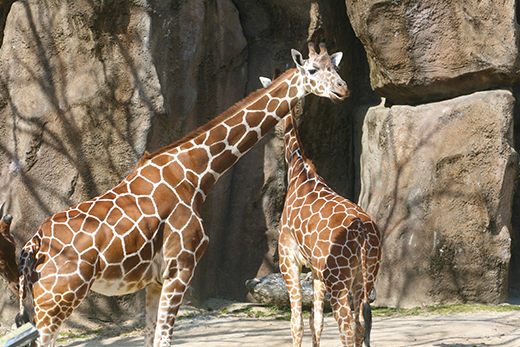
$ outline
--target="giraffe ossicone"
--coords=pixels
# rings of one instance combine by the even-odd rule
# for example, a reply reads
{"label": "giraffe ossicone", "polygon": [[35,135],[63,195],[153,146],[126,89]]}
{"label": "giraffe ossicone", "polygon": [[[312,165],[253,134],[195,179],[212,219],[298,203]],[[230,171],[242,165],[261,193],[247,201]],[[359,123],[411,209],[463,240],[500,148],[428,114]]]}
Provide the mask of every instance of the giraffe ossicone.
{"label": "giraffe ossicone", "polygon": [[[29,293],[34,305],[34,319],[39,332],[38,346],[54,346],[61,326],[78,306],[90,290],[109,295],[122,295],[146,288],[146,313],[145,346],[163,347],[171,344],[174,324],[179,306],[192,278],[196,266],[206,249],[209,239],[205,232],[201,215],[201,207],[210,189],[222,174],[275,126],[301,98],[310,93],[329,98],[335,102],[348,96],[348,88],[337,72],[336,67],[326,51],[316,55],[313,47],[309,47],[310,55],[308,60],[303,60],[300,53],[293,51],[293,56],[298,58],[297,67],[286,72],[270,85],[253,93],[205,125],[176,142],[153,153],[146,153],[139,161],[135,168],[120,184],[99,196],[55,214],[46,220],[22,249],[20,260],[19,292],[21,317],[24,313],[23,300]],[[15,260],[14,253],[1,255],[6,259]]]}

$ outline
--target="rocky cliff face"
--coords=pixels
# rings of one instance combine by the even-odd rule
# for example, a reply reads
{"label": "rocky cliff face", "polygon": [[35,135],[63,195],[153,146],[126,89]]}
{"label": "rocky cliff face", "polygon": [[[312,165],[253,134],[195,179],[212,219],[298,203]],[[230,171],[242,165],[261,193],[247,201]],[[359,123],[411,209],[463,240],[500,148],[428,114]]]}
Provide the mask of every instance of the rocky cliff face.
{"label": "rocky cliff face", "polygon": [[516,260],[509,269],[511,253],[517,260],[518,242],[511,224],[511,207],[519,171],[517,154],[513,147],[512,128],[514,99],[509,89],[519,77],[518,32],[516,1],[468,1],[463,3],[448,1],[423,2],[419,1],[390,2],[389,1],[346,1],[353,28],[365,47],[370,66],[371,85],[376,92],[386,100],[386,104],[370,108],[364,114],[360,205],[373,216],[383,230],[384,238],[382,269],[377,286],[380,305],[407,306],[449,302],[476,302],[499,303],[508,299],[508,273],[512,280],[519,275]]}
{"label": "rocky cliff face", "polygon": [[417,106],[372,107],[366,115],[363,131],[362,188],[360,202],[373,217],[385,234],[383,262],[378,282],[378,304],[389,306],[419,306],[432,303],[459,302],[499,303],[507,299],[507,281],[511,242],[511,210],[514,182],[518,169],[518,154],[513,150],[512,131],[512,109],[514,100],[510,91],[499,90],[476,93],[444,101]]}
{"label": "rocky cliff face", "polygon": [[519,76],[519,63],[517,35],[516,2],[512,0],[496,1],[489,0],[460,2],[447,0],[433,1],[390,1],[372,0],[364,1],[346,0],[348,13],[357,36],[363,42],[371,68],[370,76],[373,89],[393,103],[414,104],[445,99],[476,91],[503,86],[510,86]]}
{"label": "rocky cliff face", "polygon": [[[504,91],[479,94],[467,100],[400,109],[381,106],[369,109],[381,101],[372,89],[392,103],[415,105],[509,84],[518,78],[515,10],[512,1],[430,5],[412,1],[393,3],[373,1],[220,0],[171,1],[121,0],[99,1],[38,1],[0,2],[0,28],[4,28],[0,51],[0,198],[7,200],[8,212],[14,215],[12,230],[21,246],[51,214],[106,191],[125,177],[145,150],[152,151],[172,142],[205,123],[260,86],[259,76],[271,76],[275,68],[292,68],[291,47],[305,53],[307,41],[326,42],[330,51],[344,51],[340,72],[352,91],[351,98],[338,105],[311,96],[305,100],[299,128],[306,152],[330,186],[355,202],[363,181],[361,202],[383,227],[387,240],[379,293],[389,293],[384,302],[403,306],[416,302],[389,289],[389,280],[396,276],[393,254],[399,267],[418,274],[413,280],[430,284],[438,273],[444,280],[436,282],[440,291],[457,279],[459,288],[475,281],[484,269],[474,266],[459,277],[458,271],[478,246],[487,242],[496,265],[486,280],[495,282],[493,302],[503,295],[507,280],[510,197],[516,176],[515,155],[510,148],[512,96]],[[205,203],[204,216],[211,243],[198,269],[188,297],[196,302],[212,296],[243,300],[247,293],[244,280],[277,271],[277,227],[285,192],[285,177],[280,129],[275,130],[243,157],[216,185]],[[424,144],[431,124],[444,129],[435,135],[435,146],[449,146],[448,138],[459,136],[450,123],[474,133],[466,149],[433,158],[429,153],[403,148],[408,142],[395,142],[394,134]],[[109,316],[122,309],[144,306],[140,295],[114,300],[91,295],[82,309]],[[418,253],[402,253],[403,246],[412,240],[422,247],[431,246],[435,235],[439,238],[425,262],[436,266],[430,270],[414,264]],[[466,228],[457,239],[458,223],[451,231],[447,222],[433,215],[454,215],[459,204],[463,211],[474,211],[480,219],[458,219]],[[481,299],[452,289],[449,295],[418,294],[421,302]],[[410,213],[402,203],[416,193],[430,196],[421,213]],[[411,165],[405,182],[397,166],[405,159],[421,165]],[[454,181],[452,195],[441,194],[444,183]],[[444,244],[446,253],[452,261],[445,264],[439,254]],[[14,298],[5,296],[6,307],[17,307]],[[430,185],[421,191],[419,177]],[[466,244],[478,233],[480,242]],[[10,318],[12,311],[5,309],[2,318]],[[391,150],[404,152],[390,159]],[[489,143],[472,150],[470,144]],[[360,128],[365,127],[362,150]],[[389,206],[399,213],[388,215]],[[452,113],[442,116],[446,106]],[[382,126],[392,125],[392,133]],[[362,151],[363,166],[358,165]]]}
{"label": "rocky cliff face", "polygon": [[[343,51],[342,74],[357,97],[335,106],[329,100],[307,99],[302,118],[302,137],[308,145],[307,151],[330,184],[346,196],[355,199],[354,134],[352,111],[357,99],[368,101],[375,96],[370,89],[365,55],[349,24],[344,2],[340,1],[151,1],[27,1],[1,4],[5,27],[0,54],[0,164],[2,171],[0,182],[0,197],[7,200],[7,211],[14,215],[13,230],[19,245],[23,244],[46,218],[56,212],[106,191],[125,177],[145,150],[153,151],[178,139],[211,119],[261,86],[258,76],[271,76],[276,68],[284,70],[292,66],[291,47],[304,52],[308,41],[326,42],[330,51]],[[277,226],[285,195],[285,172],[280,132],[276,129],[236,164],[214,187],[204,206],[204,218],[210,237],[210,245],[197,270],[189,295],[190,300],[199,301],[214,296],[243,300],[248,293],[244,285],[246,279],[276,271]],[[144,306],[141,294],[113,300],[91,294],[82,309],[103,316],[116,316],[119,311]],[[17,301],[5,294],[4,320],[12,318]]]}

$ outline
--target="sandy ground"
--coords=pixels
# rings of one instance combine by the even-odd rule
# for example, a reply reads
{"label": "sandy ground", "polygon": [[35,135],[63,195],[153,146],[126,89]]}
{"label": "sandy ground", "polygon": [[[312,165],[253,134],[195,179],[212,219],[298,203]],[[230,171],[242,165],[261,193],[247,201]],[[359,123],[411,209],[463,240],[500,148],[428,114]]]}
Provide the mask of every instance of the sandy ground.
{"label": "sandy ground", "polygon": [[[468,347],[487,346],[516,347],[520,346],[520,311],[508,312],[482,312],[461,314],[375,317],[372,332],[372,347],[438,346],[451,347]],[[251,311],[262,312],[262,308],[249,307],[246,311],[240,304],[234,304],[231,308],[226,308],[227,314],[220,311],[202,311],[190,308],[184,308],[181,313],[184,317],[176,324],[174,345],[186,347],[207,346],[225,346],[229,347],[248,346],[291,346],[290,322],[272,317],[251,317]],[[136,321],[130,321],[115,327],[106,325],[102,328],[90,327],[98,330],[96,334],[90,334],[83,338],[73,338],[62,337],[59,346],[76,347],[87,347],[102,346],[125,347],[143,346],[142,317]],[[329,347],[341,347],[335,319],[330,315],[325,318],[325,324],[321,345]],[[311,346],[310,333],[306,319],[303,346]],[[270,315],[267,310],[262,314]],[[76,318],[76,325],[81,318]]]}

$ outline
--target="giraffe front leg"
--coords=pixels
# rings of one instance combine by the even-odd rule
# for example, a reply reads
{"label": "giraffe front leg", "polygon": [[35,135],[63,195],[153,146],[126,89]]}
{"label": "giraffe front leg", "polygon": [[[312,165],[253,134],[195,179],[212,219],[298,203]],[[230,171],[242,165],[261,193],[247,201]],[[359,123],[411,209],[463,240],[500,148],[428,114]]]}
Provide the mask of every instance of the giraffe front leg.
{"label": "giraffe front leg", "polygon": [[[170,232],[163,245],[164,258],[165,264],[165,271],[163,275],[163,281],[157,317],[157,323],[155,331],[154,347],[167,347],[171,345],[173,330],[179,308],[185,293],[191,282],[197,264],[207,248],[208,239],[203,230],[202,223],[199,218],[193,215],[186,228],[181,231],[176,231]],[[167,229],[174,230],[173,228],[167,227]]]}
{"label": "giraffe front leg", "polygon": [[319,279],[316,274],[313,273],[313,305],[311,309],[310,322],[310,328],[312,335],[312,347],[318,347],[320,344],[321,335],[323,328],[323,322],[324,318],[323,314],[326,289],[324,282]]}
{"label": "giraffe front leg", "polygon": [[162,287],[157,284],[150,284],[146,289],[146,317],[145,334],[144,347],[152,347],[154,342],[154,337],[157,321],[157,317]]}
{"label": "giraffe front leg", "polygon": [[300,280],[301,268],[293,262],[291,262],[289,257],[284,257],[281,253],[280,258],[280,269],[286,284],[289,294],[291,309],[291,330],[293,341],[293,347],[300,347],[302,342],[303,328],[302,301],[302,293]]}
{"label": "giraffe front leg", "polygon": [[193,276],[194,267],[190,268],[186,268],[176,271],[176,276],[164,280],[162,288],[157,316],[157,322],[153,347],[169,347],[172,341],[174,325],[176,320],[178,311],[185,293]]}

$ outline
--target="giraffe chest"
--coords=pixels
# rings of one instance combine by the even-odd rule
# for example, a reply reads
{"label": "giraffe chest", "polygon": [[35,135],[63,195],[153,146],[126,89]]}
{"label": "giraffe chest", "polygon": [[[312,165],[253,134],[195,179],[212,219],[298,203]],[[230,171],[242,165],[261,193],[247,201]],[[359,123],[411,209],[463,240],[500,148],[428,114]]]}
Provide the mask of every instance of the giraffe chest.
{"label": "giraffe chest", "polygon": [[308,251],[306,250],[302,247],[297,247],[292,250],[292,256],[294,261],[299,267],[304,266],[308,268],[312,268],[312,258]]}

